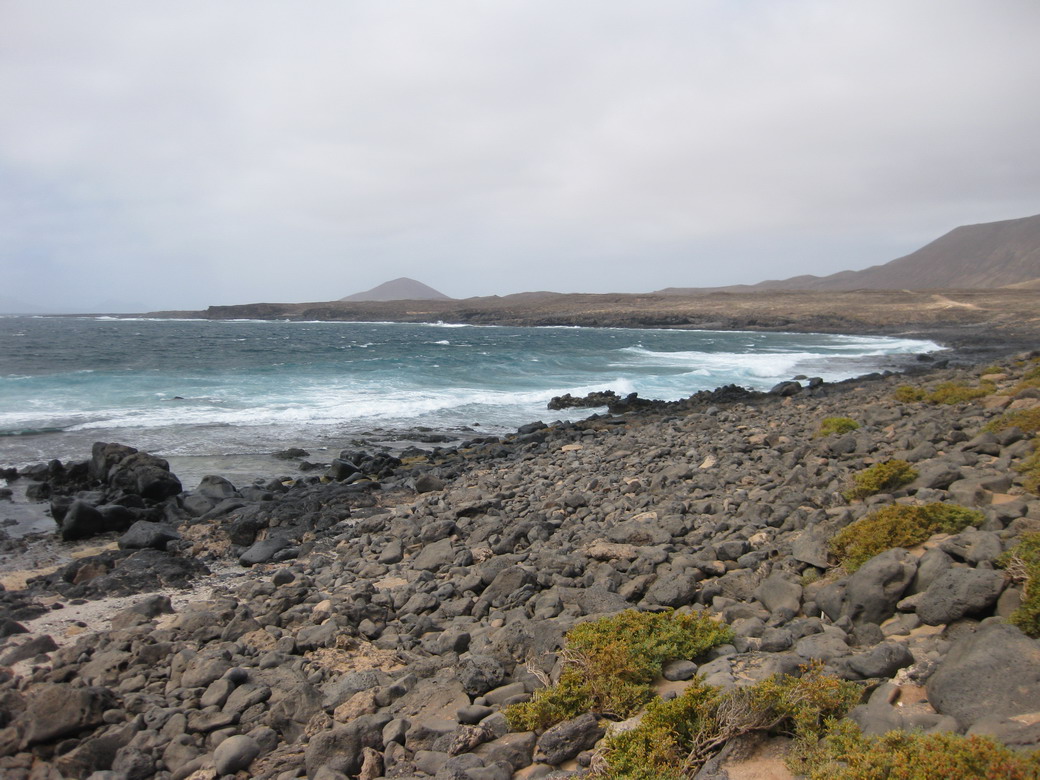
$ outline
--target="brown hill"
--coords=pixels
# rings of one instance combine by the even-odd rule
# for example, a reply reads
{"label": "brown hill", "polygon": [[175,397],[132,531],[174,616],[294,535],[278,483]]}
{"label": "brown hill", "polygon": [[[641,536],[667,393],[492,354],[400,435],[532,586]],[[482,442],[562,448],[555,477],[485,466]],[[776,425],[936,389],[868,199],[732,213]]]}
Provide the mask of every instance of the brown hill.
{"label": "brown hill", "polygon": [[[1040,280],[1040,215],[1030,217],[958,227],[909,255],[859,271],[845,271],[823,277],[808,275],[718,289],[733,291],[797,290],[837,291],[863,289],[915,290],[938,289],[991,289],[1012,286],[1028,289],[1035,288]],[[670,288],[661,292],[669,294],[686,293],[688,289]]]}
{"label": "brown hill", "polygon": [[348,296],[339,300],[347,302],[384,301],[415,300],[454,300],[448,296],[418,281],[406,277],[402,277],[384,283],[367,291]]}

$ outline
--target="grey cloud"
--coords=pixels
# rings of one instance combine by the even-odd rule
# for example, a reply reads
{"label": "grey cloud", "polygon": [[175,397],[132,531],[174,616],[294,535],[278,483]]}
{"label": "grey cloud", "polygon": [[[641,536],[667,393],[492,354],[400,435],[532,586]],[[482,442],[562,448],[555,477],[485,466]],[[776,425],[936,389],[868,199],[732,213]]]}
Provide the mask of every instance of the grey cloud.
{"label": "grey cloud", "polygon": [[1034,42],[1040,8],[1035,2],[726,2],[401,2],[249,2],[153,4],[13,1],[4,5],[0,41],[0,159],[0,262],[11,285],[4,295],[59,308],[116,298],[146,301],[149,307],[202,307],[210,303],[335,298],[407,274],[456,296],[536,290],[639,291],[672,285],[717,285],[871,265],[910,250],[958,224],[1022,216],[1040,211],[1040,160],[1033,152],[1040,129],[1040,56]]}

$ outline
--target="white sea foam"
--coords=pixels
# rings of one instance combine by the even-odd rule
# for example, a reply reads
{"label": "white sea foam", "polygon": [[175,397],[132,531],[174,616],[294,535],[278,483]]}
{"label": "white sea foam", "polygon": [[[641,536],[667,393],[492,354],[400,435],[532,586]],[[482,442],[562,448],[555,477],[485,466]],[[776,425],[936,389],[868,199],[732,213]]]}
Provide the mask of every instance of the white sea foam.
{"label": "white sea foam", "polygon": [[[697,391],[733,383],[760,389],[800,372],[836,380],[876,369],[888,355],[930,351],[935,344],[906,339],[575,328],[570,326],[520,329],[495,326],[340,323],[168,321],[137,318],[132,326],[81,320],[68,332],[60,321],[20,322],[9,331],[26,332],[42,353],[53,348],[53,362],[24,363],[24,353],[0,351],[0,363],[17,376],[0,376],[0,433],[7,432],[0,461],[19,464],[36,456],[65,457],[58,440],[82,457],[94,440],[123,441],[137,447],[181,454],[265,452],[304,442],[324,441],[330,446],[368,429],[405,430],[420,426],[448,429],[478,424],[483,431],[503,431],[547,415],[546,403],[552,396],[611,390],[623,396],[636,391],[642,398],[679,399]],[[57,439],[49,433],[36,446],[24,432],[64,430]],[[551,412],[552,419],[584,416],[588,410]],[[443,328],[470,328],[464,336],[444,338]],[[83,337],[75,348],[66,345],[65,335]]]}

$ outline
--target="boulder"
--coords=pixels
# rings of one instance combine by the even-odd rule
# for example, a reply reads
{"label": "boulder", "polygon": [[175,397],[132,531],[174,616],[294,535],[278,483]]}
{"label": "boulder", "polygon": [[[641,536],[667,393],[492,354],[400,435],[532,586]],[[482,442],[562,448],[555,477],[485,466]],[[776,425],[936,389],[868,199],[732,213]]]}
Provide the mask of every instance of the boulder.
{"label": "boulder", "polygon": [[144,498],[159,501],[182,493],[182,486],[178,478],[170,472],[168,462],[161,458],[142,452],[136,452],[123,458],[108,471],[108,482],[109,486],[139,495]]}
{"label": "boulder", "polygon": [[118,543],[120,549],[148,549],[165,550],[168,542],[180,539],[180,535],[171,525],[141,520],[135,523],[119,538]]}
{"label": "boulder", "polygon": [[988,620],[976,631],[961,638],[955,642],[926,685],[929,702],[940,712],[956,719],[962,728],[968,728],[982,718],[1004,718],[1040,711],[1040,643],[1026,636],[1014,626]]}
{"label": "boulder", "polygon": [[992,610],[1007,582],[1007,577],[1003,571],[989,569],[949,568],[935,579],[917,601],[916,612],[923,623],[930,625],[939,625],[949,623],[964,617],[980,615]]}
{"label": "boulder", "polygon": [[754,592],[755,597],[772,613],[780,609],[790,610],[792,614],[797,614],[801,605],[802,587],[798,583],[790,581],[778,575],[772,575],[762,582]]}
{"label": "boulder", "polygon": [[91,480],[102,482],[108,482],[110,472],[118,464],[126,458],[138,452],[135,448],[115,443],[108,443],[98,442],[93,444],[91,457],[88,463],[88,475]]}
{"label": "boulder", "polygon": [[18,645],[6,647],[0,658],[0,666],[10,666],[20,661],[32,658],[38,655],[47,654],[59,648],[52,637],[46,633]]}
{"label": "boulder", "polygon": [[415,556],[411,565],[416,569],[430,571],[435,571],[451,564],[455,557],[455,551],[449,537],[427,545]]}
{"label": "boulder", "polygon": [[137,516],[134,510],[126,506],[117,503],[98,505],[97,508],[98,512],[103,516],[106,525],[110,530],[119,531],[125,531],[133,524]]}
{"label": "boulder", "polygon": [[791,555],[794,559],[822,569],[830,568],[829,549],[828,545],[829,535],[823,530],[815,525],[801,532],[793,541],[791,547]]}
{"label": "boulder", "polygon": [[960,479],[960,467],[946,460],[936,460],[922,463],[917,466],[918,475],[908,487],[915,490],[932,489],[947,489],[951,484]]}
{"label": "boulder", "polygon": [[108,688],[94,687],[78,687],[67,684],[52,684],[42,688],[29,699],[26,709],[19,718],[19,723],[23,728],[21,741],[23,749],[36,744],[53,741],[101,725],[104,711],[117,706],[116,698]]}
{"label": "boulder", "polygon": [[781,382],[773,386],[767,393],[784,397],[795,395],[802,390],[802,385],[796,381],[791,380]]}
{"label": "boulder", "polygon": [[465,660],[460,664],[456,673],[458,678],[467,694],[474,696],[482,695],[501,684],[505,678],[506,673],[501,663],[494,656],[479,654],[475,654]]}
{"label": "boulder", "polygon": [[363,764],[365,747],[383,749],[382,729],[391,719],[389,715],[374,714],[361,716],[348,724],[321,731],[309,738],[304,754],[305,765],[308,776],[314,776],[318,769],[323,767],[349,775],[353,775],[359,772]]}
{"label": "boulder", "polygon": [[687,570],[665,576],[659,576],[647,590],[645,596],[646,602],[663,606],[677,608],[692,603],[696,597],[698,582],[702,577],[698,571]]}
{"label": "boulder", "polygon": [[338,481],[348,480],[355,475],[362,473],[360,468],[354,463],[348,460],[340,458],[335,458],[331,463],[326,475],[331,479]]}
{"label": "boulder", "polygon": [[414,483],[414,488],[417,493],[425,493],[443,490],[445,486],[445,481],[436,476],[429,474],[424,474],[416,479]]}
{"label": "boulder", "polygon": [[495,607],[502,607],[509,608],[520,604],[533,594],[532,586],[535,582],[535,577],[532,572],[522,567],[513,565],[501,570],[487,587],[481,597]]}
{"label": "boulder", "polygon": [[89,538],[108,531],[108,527],[104,516],[93,506],[82,500],[76,500],[70,505],[63,518],[60,530],[61,538],[66,541]]}
{"label": "boulder", "polygon": [[261,747],[252,737],[240,734],[229,737],[219,744],[214,752],[214,765],[219,775],[233,774],[248,767],[253,760],[261,752]]}
{"label": "boulder", "polygon": [[858,675],[864,678],[886,678],[891,677],[900,669],[910,666],[914,663],[914,658],[907,646],[901,643],[893,641],[887,641],[879,644],[867,651],[853,656],[847,660],[847,666]]}
{"label": "boulder", "polygon": [[199,495],[217,503],[225,499],[233,497],[237,495],[237,491],[234,485],[228,479],[214,475],[207,475],[202,478],[199,485],[194,492],[194,495]]}
{"label": "boulder", "polygon": [[590,749],[606,734],[595,715],[587,713],[581,716],[558,724],[546,730],[537,742],[537,760],[551,765],[557,765],[576,757],[581,751]]}
{"label": "boulder", "polygon": [[905,549],[895,548],[876,555],[848,578],[842,614],[851,618],[854,623],[870,623],[879,624],[894,614],[896,605],[913,580],[917,570],[917,560]]}
{"label": "boulder", "polygon": [[291,542],[286,538],[279,536],[273,536],[253,544],[239,556],[239,564],[247,567],[271,561],[277,553],[291,546]]}

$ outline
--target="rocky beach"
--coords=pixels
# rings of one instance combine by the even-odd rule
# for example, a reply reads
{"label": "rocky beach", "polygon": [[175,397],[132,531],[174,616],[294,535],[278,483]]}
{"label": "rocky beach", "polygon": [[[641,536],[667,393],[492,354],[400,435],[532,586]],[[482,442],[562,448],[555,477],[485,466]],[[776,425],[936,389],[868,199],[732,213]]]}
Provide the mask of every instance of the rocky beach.
{"label": "rocky beach", "polygon": [[[907,374],[877,374],[832,384],[801,376],[763,393],[730,386],[669,403],[599,396],[588,401],[611,406],[580,422],[527,424],[511,436],[474,438],[461,446],[400,452],[346,450],[321,470],[243,486],[213,474],[188,493],[163,460],[116,443],[100,443],[79,462],[56,462],[3,475],[31,497],[49,502],[55,533],[3,542],[7,578],[0,602],[0,774],[8,778],[436,778],[440,780],[637,776],[621,769],[618,733],[639,728],[641,713],[594,705],[525,727],[517,704],[546,702],[582,662],[572,629],[629,613],[710,621],[720,629],[710,647],[664,656],[650,688],[665,701],[680,702],[700,685],[726,693],[817,674],[856,687],[848,716],[866,738],[898,730],[991,737],[1025,761],[1040,742],[1040,658],[1028,552],[1040,525],[1033,437],[1040,426],[1040,364],[1027,352],[984,365],[923,362]],[[803,734],[779,718],[727,732],[675,775],[704,778],[794,777],[783,760],[804,747]],[[911,539],[903,527],[933,515],[942,519]]]}

